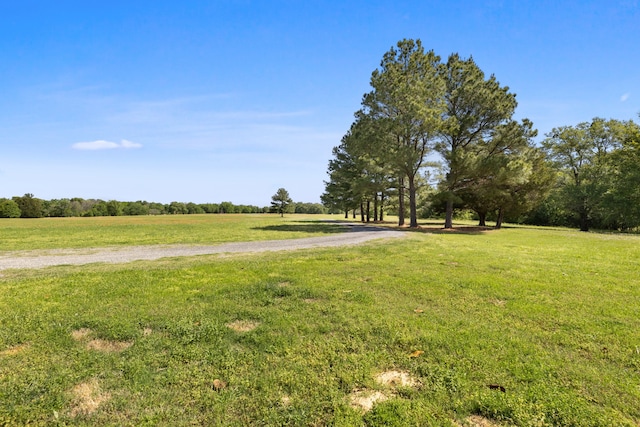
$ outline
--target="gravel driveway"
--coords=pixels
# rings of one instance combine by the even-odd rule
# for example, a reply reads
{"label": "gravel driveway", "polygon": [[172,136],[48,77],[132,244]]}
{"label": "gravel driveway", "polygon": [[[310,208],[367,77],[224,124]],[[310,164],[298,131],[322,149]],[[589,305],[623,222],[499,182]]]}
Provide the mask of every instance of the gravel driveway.
{"label": "gravel driveway", "polygon": [[348,226],[348,231],[325,236],[286,240],[278,240],[228,243],[212,246],[196,245],[168,245],[134,246],[106,248],[94,248],[4,252],[0,257],[0,270],[11,269],[33,269],[59,265],[78,265],[101,262],[106,263],[124,263],[137,260],[154,260],[168,257],[191,256],[224,253],[253,253],[269,251],[279,251],[321,247],[332,247],[359,244],[373,239],[405,237],[403,232],[359,224],[341,224]]}

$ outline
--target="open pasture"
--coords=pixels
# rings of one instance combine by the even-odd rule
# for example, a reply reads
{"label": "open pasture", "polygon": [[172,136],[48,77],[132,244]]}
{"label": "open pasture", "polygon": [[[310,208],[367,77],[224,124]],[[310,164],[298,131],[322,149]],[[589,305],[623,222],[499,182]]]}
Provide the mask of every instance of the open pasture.
{"label": "open pasture", "polygon": [[[514,227],[497,231],[429,233],[409,231],[406,239],[375,240],[364,245],[277,253],[218,255],[135,262],[128,264],[53,267],[41,270],[6,270],[0,278],[0,425],[288,425],[585,426],[638,425],[640,418],[640,244],[639,236],[585,233],[570,230]],[[65,230],[65,220],[0,222],[3,241],[7,231],[11,250],[164,243],[163,234],[175,244],[304,237],[339,231],[337,226],[297,217],[227,216],[144,218],[108,224],[89,218],[75,231]],[[64,236],[94,236],[92,241],[81,244]]]}
{"label": "open pasture", "polygon": [[[322,222],[314,221],[318,216],[295,215],[291,217],[291,223],[284,222],[277,214],[227,214],[221,215],[203,214],[198,215],[123,216],[103,217],[40,218],[36,219],[3,219],[0,223],[1,241],[0,254],[4,251],[71,248],[103,247],[131,245],[175,244],[214,244],[230,242],[297,238],[317,236],[340,231],[339,229]],[[340,219],[340,216],[327,216],[322,218]]]}

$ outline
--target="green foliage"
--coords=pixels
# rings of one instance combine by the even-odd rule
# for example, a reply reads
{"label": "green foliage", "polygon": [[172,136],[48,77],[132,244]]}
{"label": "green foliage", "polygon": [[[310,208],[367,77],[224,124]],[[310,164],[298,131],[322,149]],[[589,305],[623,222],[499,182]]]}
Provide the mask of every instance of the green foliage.
{"label": "green foliage", "polygon": [[21,212],[19,206],[15,201],[10,199],[2,198],[0,201],[0,218],[18,218],[21,216]]}
{"label": "green foliage", "polygon": [[109,216],[118,216],[122,215],[122,205],[119,201],[113,200],[111,200],[106,203],[107,212]]}
{"label": "green foliage", "polygon": [[445,106],[444,82],[438,73],[440,58],[432,51],[425,52],[420,40],[411,40],[403,39],[384,55],[379,70],[375,70],[372,74],[370,83],[373,90],[363,97],[363,113],[367,115],[375,126],[376,132],[387,137],[378,138],[380,142],[369,152],[391,166],[394,172],[391,176],[408,179],[410,218],[410,227],[417,227],[416,178],[420,169],[424,167],[427,154],[431,151],[433,141],[441,124],[441,119]]}
{"label": "green foliage", "polygon": [[[442,192],[448,196],[445,223],[446,229],[452,226],[453,205],[456,194],[463,188],[466,182],[465,177],[469,175],[469,169],[474,167],[474,159],[488,141],[501,139],[494,137],[501,126],[508,126],[517,104],[514,94],[510,93],[508,87],[501,87],[493,74],[488,79],[472,58],[463,59],[457,54],[451,54],[443,68],[443,76],[446,83],[446,111],[440,131],[440,138],[435,148],[442,156],[447,174],[441,184]],[[484,150],[484,157],[492,157],[495,152]],[[485,174],[485,178],[491,178]]]}
{"label": "green foliage", "polygon": [[433,51],[425,52],[420,41],[404,39],[384,55],[380,67],[371,74],[372,91],[364,96],[361,111],[356,112],[356,120],[338,148],[333,148],[334,159],[329,162],[329,181],[322,199],[326,206],[353,210],[359,203],[382,200],[394,191],[399,201],[392,208],[399,215],[399,226],[404,224],[405,188],[409,195],[410,227],[417,227],[418,206],[430,206],[425,200],[418,201],[420,190],[420,170],[434,165],[427,162],[428,155],[435,149],[443,160],[438,196],[445,199],[445,227],[451,227],[454,205],[460,200],[467,206],[477,210],[482,222],[489,212],[499,212],[498,226],[504,215],[516,216],[529,209],[548,192],[552,179],[541,153],[535,149],[531,140],[536,134],[527,118],[520,124],[511,119],[517,104],[508,87],[502,87],[492,74],[488,79],[472,59],[464,59],[453,53],[444,64]]}
{"label": "green foliage", "polygon": [[149,215],[149,208],[148,203],[140,201],[134,202],[125,202],[122,210],[123,215]]}
{"label": "green foliage", "polygon": [[295,205],[294,213],[301,214],[324,214],[328,213],[326,208],[322,204],[314,203],[308,203],[296,202]]}
{"label": "green foliage", "polygon": [[33,194],[28,193],[21,197],[14,197],[13,200],[18,206],[21,212],[21,218],[39,218],[43,216],[43,204],[41,199],[35,198]]}
{"label": "green foliage", "polygon": [[272,200],[271,205],[272,211],[278,213],[283,217],[285,212],[290,212],[293,202],[287,190],[283,188],[279,188],[276,193],[272,196]]}
{"label": "green foliage", "polygon": [[570,220],[578,225],[581,231],[588,231],[590,227],[627,229],[640,226],[640,218],[634,210],[626,208],[636,198],[635,194],[638,165],[635,161],[640,132],[638,125],[631,121],[625,122],[595,118],[590,123],[582,122],[575,126],[566,126],[554,129],[543,142],[543,146],[562,174],[559,191],[564,207],[571,216]]}

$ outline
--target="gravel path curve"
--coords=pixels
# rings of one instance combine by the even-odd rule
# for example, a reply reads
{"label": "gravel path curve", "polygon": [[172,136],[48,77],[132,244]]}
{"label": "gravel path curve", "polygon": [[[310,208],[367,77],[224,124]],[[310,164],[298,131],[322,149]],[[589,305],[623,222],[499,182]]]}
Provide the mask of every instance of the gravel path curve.
{"label": "gravel path curve", "polygon": [[349,227],[345,233],[339,233],[325,236],[286,240],[277,240],[227,243],[213,246],[196,245],[159,245],[104,248],[67,249],[36,251],[22,251],[6,252],[0,256],[0,270],[11,269],[35,269],[58,265],[78,265],[101,262],[108,263],[124,263],[137,260],[154,260],[162,258],[225,253],[254,253],[258,252],[291,250],[321,247],[332,247],[359,244],[373,239],[405,237],[403,232],[359,224],[341,224]]}

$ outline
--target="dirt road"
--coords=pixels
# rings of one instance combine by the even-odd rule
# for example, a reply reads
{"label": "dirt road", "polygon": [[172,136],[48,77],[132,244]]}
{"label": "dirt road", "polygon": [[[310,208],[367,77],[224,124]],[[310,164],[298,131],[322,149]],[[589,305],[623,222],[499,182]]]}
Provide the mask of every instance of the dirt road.
{"label": "dirt road", "polygon": [[154,260],[169,257],[178,257],[225,253],[253,253],[271,251],[280,251],[322,247],[331,247],[360,244],[374,239],[395,238],[406,236],[403,232],[359,224],[342,224],[348,226],[348,231],[324,236],[298,239],[242,242],[227,243],[213,246],[177,245],[129,246],[123,247],[71,249],[6,252],[0,255],[0,270],[13,269],[35,269],[58,265],[80,265],[94,263],[124,263],[139,260]]}

